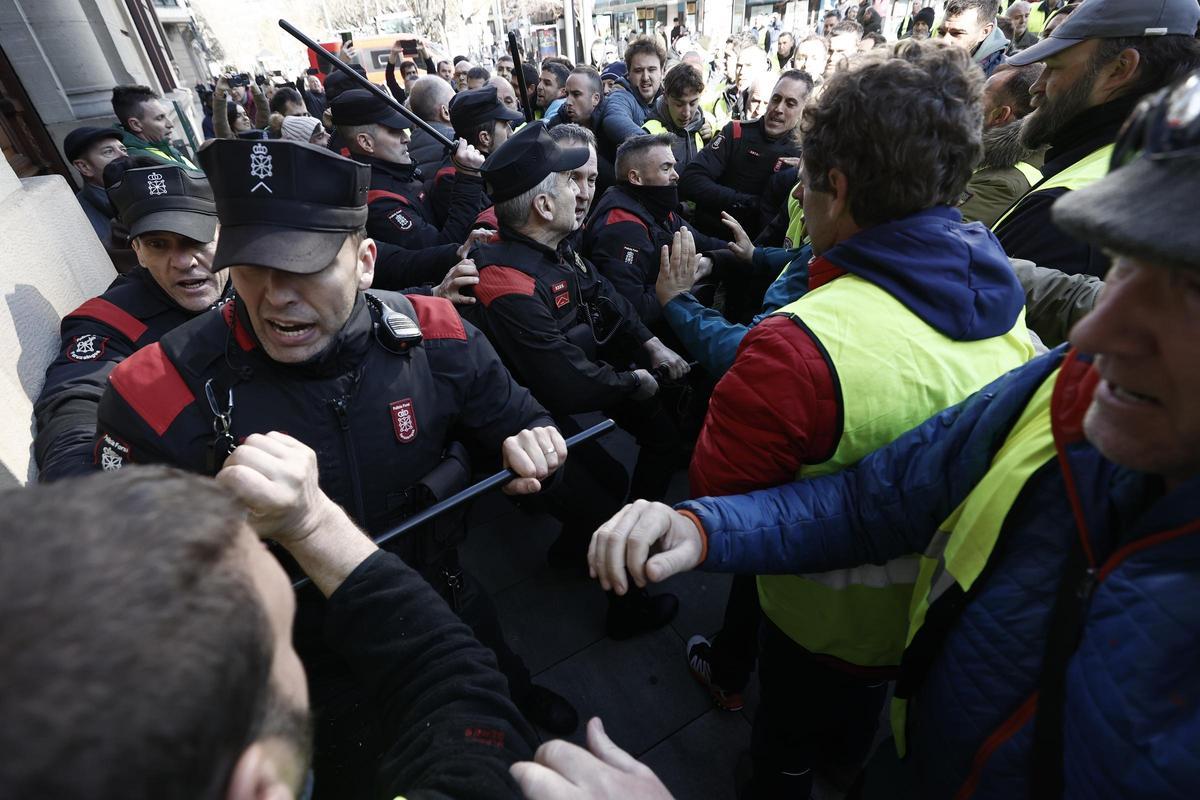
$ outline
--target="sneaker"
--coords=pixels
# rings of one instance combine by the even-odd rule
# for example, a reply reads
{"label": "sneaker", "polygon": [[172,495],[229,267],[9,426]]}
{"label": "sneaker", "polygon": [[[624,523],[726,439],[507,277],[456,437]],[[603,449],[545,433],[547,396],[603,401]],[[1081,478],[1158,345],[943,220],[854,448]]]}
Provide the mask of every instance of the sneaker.
{"label": "sneaker", "polygon": [[727,691],[713,682],[711,676],[711,643],[705,636],[695,635],[687,641],[687,655],[690,671],[694,678],[708,690],[718,708],[728,711],[740,711],[744,706],[744,699],[741,691]]}
{"label": "sneaker", "polygon": [[625,596],[618,596],[609,591],[609,603],[605,629],[608,637],[615,640],[625,640],[640,634],[656,630],[670,623],[677,613],[679,604],[676,596],[668,594],[651,595],[643,589],[632,586]]}
{"label": "sneaker", "polygon": [[530,689],[525,695],[515,702],[518,708],[528,721],[557,736],[566,736],[574,732],[578,725],[578,715],[572,704],[565,698],[548,688],[532,683]]}

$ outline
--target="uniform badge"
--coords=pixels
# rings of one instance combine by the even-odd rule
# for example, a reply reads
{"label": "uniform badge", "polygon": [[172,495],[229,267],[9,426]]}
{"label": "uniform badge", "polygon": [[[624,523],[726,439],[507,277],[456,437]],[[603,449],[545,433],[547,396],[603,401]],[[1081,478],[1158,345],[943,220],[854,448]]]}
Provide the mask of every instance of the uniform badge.
{"label": "uniform badge", "polygon": [[396,437],[400,443],[411,443],[417,437],[417,423],[411,397],[402,400],[394,401],[390,404],[390,412]]}
{"label": "uniform badge", "polygon": [[159,196],[168,194],[167,186],[162,174],[156,171],[153,171],[146,176],[147,182],[147,191],[150,196]]}
{"label": "uniform badge", "polygon": [[96,334],[85,334],[74,337],[66,354],[69,360],[83,362],[99,359],[104,353],[108,337],[101,337]]}
{"label": "uniform badge", "polygon": [[271,195],[274,191],[265,183],[265,179],[273,176],[273,159],[267,147],[260,142],[251,148],[250,173],[251,177],[258,179],[258,183],[251,189],[251,194],[261,188],[266,189]]}
{"label": "uniform badge", "polygon": [[105,471],[115,471],[123,467],[131,455],[130,446],[108,434],[104,434],[97,444],[94,461]]}
{"label": "uniform badge", "polygon": [[413,221],[405,214],[403,209],[398,209],[389,216],[391,220],[401,231],[407,231],[413,229]]}
{"label": "uniform badge", "polygon": [[586,274],[588,273],[588,269],[585,262],[577,252],[574,257],[577,266],[581,271],[582,273]]}
{"label": "uniform badge", "polygon": [[723,144],[724,138],[722,133],[718,133],[713,139],[710,146],[712,150],[716,150],[720,149]]}
{"label": "uniform badge", "polygon": [[634,263],[636,256],[638,252],[637,249],[629,246],[624,246],[625,255],[624,258],[624,263],[631,265]]}
{"label": "uniform badge", "polygon": [[776,160],[774,167],[774,172],[778,172],[782,169],[783,165],[783,159],[781,158]]}
{"label": "uniform badge", "polygon": [[556,307],[561,309],[570,303],[570,294],[565,292],[554,296]]}
{"label": "uniform badge", "polygon": [[551,287],[552,293],[557,293],[562,292],[567,290],[567,281],[561,281],[560,282],[554,283]]}

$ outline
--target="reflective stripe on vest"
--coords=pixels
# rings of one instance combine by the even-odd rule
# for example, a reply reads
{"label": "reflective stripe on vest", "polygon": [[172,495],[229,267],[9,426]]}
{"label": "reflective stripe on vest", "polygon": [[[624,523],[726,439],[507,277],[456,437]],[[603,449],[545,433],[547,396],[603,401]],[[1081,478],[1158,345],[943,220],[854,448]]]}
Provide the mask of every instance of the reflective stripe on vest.
{"label": "reflective stripe on vest", "polygon": [[[673,136],[678,136],[667,129],[661,121],[656,119],[646,120],[642,127],[650,134],[655,135],[663,133],[672,133]],[[703,142],[699,132],[694,132],[693,136],[697,154],[704,148]]]}
{"label": "reflective stripe on vest", "polygon": [[[1061,368],[1051,373],[1035,392],[991,463],[991,467],[962,503],[939,528],[939,533],[925,554],[913,597],[906,648],[913,646],[931,609],[956,584],[964,592],[969,591],[986,567],[1008,514],[1028,479],[1056,455],[1051,422],[1051,399]],[[893,698],[891,712],[891,723],[898,753],[903,757],[906,751],[907,698]]]}
{"label": "reflective stripe on vest", "polygon": [[992,231],[997,231],[1002,223],[1007,219],[1026,197],[1035,192],[1061,188],[1073,191],[1083,188],[1097,182],[1107,174],[1115,144],[1107,144],[1056,174],[1033,183],[1030,190],[1003,214],[992,227]]}
{"label": "reflective stripe on vest", "polygon": [[1019,161],[1014,165],[1017,170],[1021,172],[1028,182],[1031,187],[1037,185],[1043,178],[1041,171],[1036,167],[1024,161]]}
{"label": "reflective stripe on vest", "polygon": [[[1028,361],[1034,354],[1022,312],[1008,334],[979,341],[954,341],[935,330],[884,290],[857,276],[845,275],[778,310],[808,331],[832,365],[844,422],[836,450],[829,461],[801,468],[798,478],[813,477],[842,470],[947,407],[957,403],[1003,373]],[[915,554],[880,566],[872,565],[818,575],[758,577],[760,604],[769,619],[805,649],[866,667],[885,667],[900,664],[912,589],[918,575],[919,557]]]}

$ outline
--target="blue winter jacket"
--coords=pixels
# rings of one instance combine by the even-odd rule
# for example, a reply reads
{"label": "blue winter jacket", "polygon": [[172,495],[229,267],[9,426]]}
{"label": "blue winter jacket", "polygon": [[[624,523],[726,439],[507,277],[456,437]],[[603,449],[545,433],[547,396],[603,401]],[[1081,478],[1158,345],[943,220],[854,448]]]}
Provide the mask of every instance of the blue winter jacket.
{"label": "blue winter jacket", "polygon": [[[1081,438],[1064,449],[1072,480],[1054,458],[1032,475],[1006,517],[991,566],[947,634],[908,710],[909,763],[926,798],[953,798],[968,780],[977,781],[972,798],[1023,798],[1030,793],[1030,747],[1037,707],[1028,702],[1038,686],[1048,622],[1066,555],[1080,535],[1068,500],[1071,486],[1079,495],[1100,577],[1090,600],[1079,646],[1068,663],[1063,723],[1065,799],[1195,798],[1200,790],[1200,511],[1200,477],[1164,494],[1160,479],[1116,466]],[[1062,347],[1011,372],[843,472],[745,495],[689,501],[679,506],[697,514],[709,538],[704,570],[742,573],[806,573],[848,568],[925,550],[936,530],[977,484],[1036,388],[1064,360]]]}
{"label": "blue winter jacket", "polygon": [[642,104],[640,95],[627,79],[619,78],[616,82],[622,86],[623,90],[615,90],[606,97],[599,108],[599,120],[598,127],[612,152],[610,158],[618,146],[629,138],[645,134],[642,125],[653,112],[657,95],[647,104]]}
{"label": "blue winter jacket", "polygon": [[775,311],[802,296],[808,288],[808,266],[812,256],[811,245],[800,248],[754,248],[753,271],[774,272],[783,270],[765,293],[762,308],[748,326],[730,322],[717,310],[704,305],[688,292],[673,298],[663,309],[664,317],[687,351],[710,375],[721,376],[732,366],[742,340],[749,330]]}

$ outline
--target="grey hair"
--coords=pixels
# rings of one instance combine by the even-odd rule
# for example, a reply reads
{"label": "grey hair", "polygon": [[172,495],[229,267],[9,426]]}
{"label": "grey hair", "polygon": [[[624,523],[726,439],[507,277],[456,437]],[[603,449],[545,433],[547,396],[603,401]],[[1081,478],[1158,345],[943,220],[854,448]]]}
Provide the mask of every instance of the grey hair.
{"label": "grey hair", "polygon": [[567,173],[560,173],[552,172],[535,186],[512,198],[498,202],[495,206],[496,217],[500,225],[514,229],[522,227],[529,221],[534,200],[539,194],[552,194],[561,176]]}

